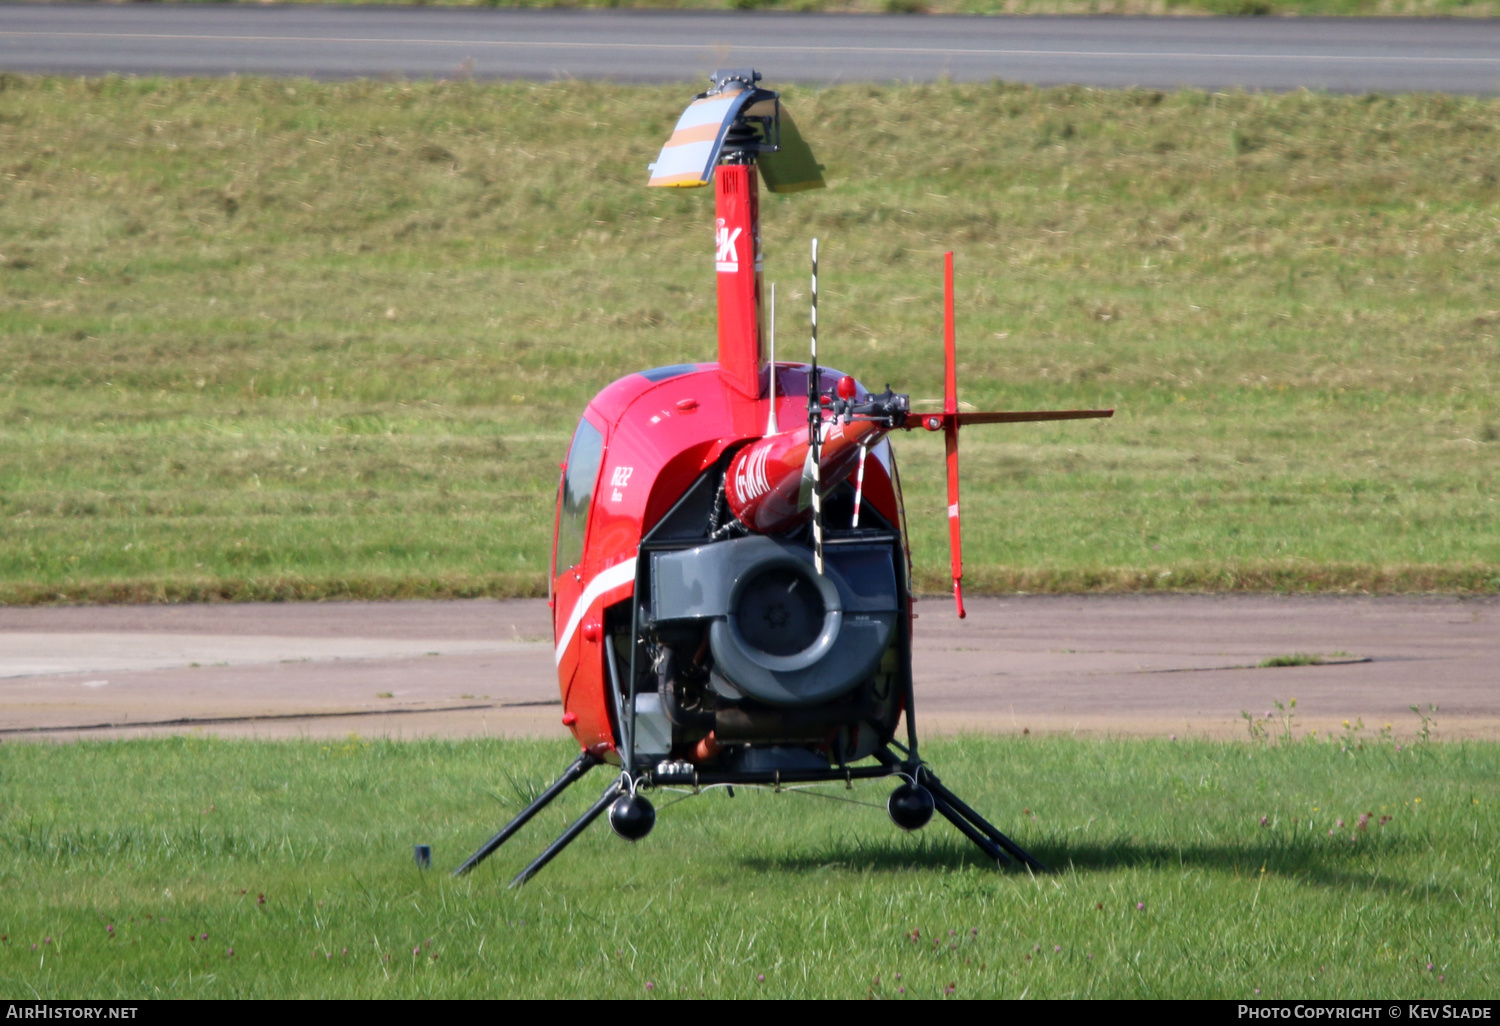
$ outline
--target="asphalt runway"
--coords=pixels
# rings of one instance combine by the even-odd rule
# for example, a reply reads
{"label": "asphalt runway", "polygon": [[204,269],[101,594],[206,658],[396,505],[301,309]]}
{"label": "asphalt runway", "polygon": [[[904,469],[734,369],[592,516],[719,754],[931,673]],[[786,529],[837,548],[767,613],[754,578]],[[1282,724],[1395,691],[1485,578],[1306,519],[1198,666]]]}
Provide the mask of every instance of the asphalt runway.
{"label": "asphalt runway", "polygon": [[[970,602],[970,618],[958,622],[947,599],[920,602],[916,648],[918,724],[927,732],[1073,733],[1086,735],[1246,737],[1244,710],[1263,721],[1275,702],[1296,699],[1296,730],[1341,730],[1344,719],[1411,737],[1421,724],[1408,706],[1437,705],[1435,737],[1500,737],[1500,601],[1493,599],[1153,595],[980,598]],[[198,731],[240,737],[563,736],[544,601],[479,601],[241,605],[0,608],[0,741],[125,737]],[[1327,664],[1258,669],[1263,659],[1300,652],[1325,656]]]}
{"label": "asphalt runway", "polygon": [[1500,92],[1500,19],[989,17],[868,16],[771,13],[218,4],[0,3],[0,70],[37,73],[155,75],[261,74],[324,77],[475,77],[700,82],[714,67],[755,66],[773,83],[1008,80],[1043,85],[1074,83],[1089,86],[1275,90]]}

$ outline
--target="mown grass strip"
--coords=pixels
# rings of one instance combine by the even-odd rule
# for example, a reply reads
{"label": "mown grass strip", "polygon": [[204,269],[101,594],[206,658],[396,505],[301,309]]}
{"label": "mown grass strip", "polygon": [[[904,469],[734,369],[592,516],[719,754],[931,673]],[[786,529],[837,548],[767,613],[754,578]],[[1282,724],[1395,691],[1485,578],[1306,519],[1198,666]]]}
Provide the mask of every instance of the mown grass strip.
{"label": "mown grass strip", "polygon": [[452,575],[440,577],[241,578],[178,580],[74,581],[58,586],[19,583],[0,586],[0,605],[246,602],[491,598],[538,598],[547,595],[545,580],[535,574]]}
{"label": "mown grass strip", "polygon": [[[473,741],[248,742],[194,736],[152,741],[0,745],[0,985],[8,995],[92,997],[1004,997],[1481,998],[1494,994],[1499,968],[1494,854],[1500,834],[1500,745],[1426,742],[1405,722],[1396,728],[1274,743],[977,738],[933,742],[927,754],[948,784],[1058,871],[1038,878],[989,867],[943,822],[904,836],[879,808],[889,784],[825,790],[876,807],[743,789],[688,798],[653,792],[661,814],[650,838],[628,846],[599,823],[521,892],[504,884],[606,784],[602,773],[587,779],[474,874],[456,882],[446,874],[572,758],[566,742]],[[420,873],[411,856],[416,843],[433,845],[434,869]]]}
{"label": "mown grass strip", "polygon": [[[838,13],[936,14],[1111,15],[1351,16],[1410,17],[1494,17],[1497,5],[1487,0],[504,0],[425,0],[435,5],[532,8],[601,8],[699,10],[759,10]],[[357,0],[363,2],[399,4],[410,0]],[[352,2],[356,0],[285,0],[289,2]]]}

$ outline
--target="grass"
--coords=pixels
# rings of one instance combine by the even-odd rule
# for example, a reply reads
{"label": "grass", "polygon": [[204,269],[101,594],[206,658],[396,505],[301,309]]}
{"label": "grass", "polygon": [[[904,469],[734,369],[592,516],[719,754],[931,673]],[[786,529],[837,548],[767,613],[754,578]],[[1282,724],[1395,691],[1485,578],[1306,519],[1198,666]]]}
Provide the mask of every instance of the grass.
{"label": "grass", "polygon": [[[445,875],[571,758],[566,743],[475,741],[268,743],[191,737],[114,743],[8,744],[0,748],[0,990],[14,997],[756,997],[984,997],[1487,997],[1500,980],[1495,934],[1500,748],[1490,743],[1416,743],[1347,732],[1348,737],[1274,744],[974,737],[933,744],[928,755],[947,782],[1058,872],[1038,878],[985,866],[945,823],[903,836],[881,810],[789,793],[714,792],[670,806],[660,792],[655,833],[630,847],[599,824],[519,893],[503,884],[605,784],[597,773],[467,879]],[[824,791],[879,805],[888,784]],[[417,842],[434,846],[434,870],[418,872],[411,854]]]}
{"label": "grass", "polygon": [[[608,85],[2,78],[0,97],[0,602],[543,594],[558,462],[582,404],[609,380],[635,368],[712,356],[714,305],[705,259],[712,198],[700,191],[645,190],[644,171],[685,99],[683,88]],[[1235,589],[1494,592],[1500,586],[1497,235],[1500,101],[1433,96],[1249,95],[947,85],[789,90],[786,98],[828,167],[832,189],[765,202],[768,278],[782,282],[783,319],[797,316],[807,237],[822,237],[826,359],[878,387],[888,381],[920,398],[940,395],[940,253],[957,249],[961,396],[979,408],[1117,406],[1114,421],[969,430],[963,440],[968,580],[972,590]],[[898,439],[919,582],[942,589],[946,562],[940,445],[925,435]]]}
{"label": "grass", "polygon": [[1323,655],[1298,652],[1266,658],[1257,665],[1261,668],[1271,668],[1322,665],[1324,661]]}
{"label": "grass", "polygon": [[[420,0],[437,5],[534,8],[585,8],[751,10],[844,13],[928,14],[1113,15],[1350,16],[1493,17],[1497,6],[1490,0],[511,0]],[[372,0],[377,3],[405,3],[411,0]],[[367,0],[333,0],[337,2],[363,2]]]}

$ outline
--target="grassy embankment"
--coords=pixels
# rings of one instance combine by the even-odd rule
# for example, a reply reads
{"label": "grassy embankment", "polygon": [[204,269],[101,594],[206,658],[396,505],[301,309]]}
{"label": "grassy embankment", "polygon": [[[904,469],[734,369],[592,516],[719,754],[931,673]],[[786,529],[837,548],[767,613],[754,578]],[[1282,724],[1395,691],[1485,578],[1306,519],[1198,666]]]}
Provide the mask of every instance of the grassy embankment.
{"label": "grassy embankment", "polygon": [[[1037,878],[984,866],[944,822],[901,836],[882,810],[801,795],[713,791],[661,810],[654,834],[630,847],[599,824],[519,893],[503,884],[606,784],[602,773],[590,778],[470,877],[454,882],[446,874],[571,757],[564,742],[255,743],[196,739],[0,747],[0,991],[11,997],[681,996],[956,997],[1489,997],[1500,983],[1495,852],[1500,845],[1500,747],[1489,743],[1424,744],[1363,734],[1361,740],[1261,744],[1077,741],[1065,738],[967,739],[932,745],[929,755],[951,785],[1059,872]],[[824,789],[825,794],[879,804],[888,784]],[[412,866],[413,843],[434,845],[435,867],[424,875]]]}
{"label": "grassy embankment", "polygon": [[[1431,17],[1493,17],[1500,8],[1491,0],[418,0],[422,3],[443,6],[607,8],[659,9],[758,10],[836,13],[936,14],[998,15],[1175,15],[1186,16],[1227,15]],[[331,0],[335,2],[409,3],[413,0]],[[325,4],[330,0],[308,0]]]}
{"label": "grassy embankment", "polygon": [[[543,590],[557,464],[581,405],[606,382],[635,368],[712,357],[714,318],[707,191],[645,190],[644,171],[687,96],[682,87],[4,78],[0,107],[0,601],[511,594]],[[969,576],[975,587],[1036,589],[1245,588],[1494,591],[1500,584],[1497,519],[1500,158],[1494,145],[1500,101],[1439,97],[1253,96],[944,85],[789,91],[790,106],[830,169],[831,190],[765,202],[768,279],[781,281],[783,324],[800,323],[807,237],[823,238],[825,358],[878,387],[888,381],[922,398],[940,394],[940,253],[957,249],[962,397],[982,409],[1114,405],[1114,421],[969,430],[964,441]],[[899,439],[920,578],[941,588],[946,558],[939,450],[926,435]]]}

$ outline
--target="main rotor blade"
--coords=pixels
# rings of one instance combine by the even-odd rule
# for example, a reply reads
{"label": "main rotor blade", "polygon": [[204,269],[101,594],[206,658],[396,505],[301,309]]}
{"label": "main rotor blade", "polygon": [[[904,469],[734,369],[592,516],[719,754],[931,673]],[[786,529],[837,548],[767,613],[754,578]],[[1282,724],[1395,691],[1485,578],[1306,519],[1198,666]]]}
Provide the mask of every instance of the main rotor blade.
{"label": "main rotor blade", "polygon": [[760,153],[757,159],[764,182],[771,192],[781,194],[824,188],[823,165],[819,164],[810,147],[801,134],[786,107],[779,104],[779,147],[777,151]]}
{"label": "main rotor blade", "polygon": [[959,425],[1027,422],[1036,421],[1053,421],[1113,417],[1114,409],[1104,410],[1021,411],[1015,412],[960,412],[955,415]]}
{"label": "main rotor blade", "polygon": [[755,96],[755,90],[736,89],[732,91],[709,94],[694,100],[682,114],[655,162],[648,166],[651,175],[647,184],[651,187],[701,187],[712,181],[714,170],[730,129],[746,104]]}

